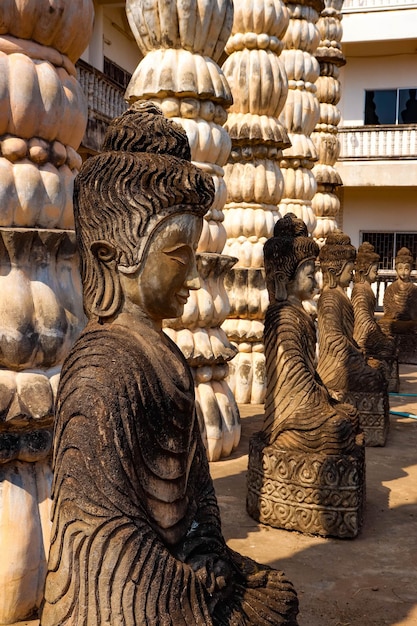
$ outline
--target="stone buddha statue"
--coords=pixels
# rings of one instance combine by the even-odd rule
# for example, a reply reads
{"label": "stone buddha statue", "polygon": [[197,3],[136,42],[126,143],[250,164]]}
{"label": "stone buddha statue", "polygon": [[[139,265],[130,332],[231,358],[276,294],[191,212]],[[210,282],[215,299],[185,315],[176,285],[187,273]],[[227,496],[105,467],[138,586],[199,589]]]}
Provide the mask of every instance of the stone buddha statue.
{"label": "stone buddha statue", "polygon": [[312,317],[303,309],[302,302],[311,299],[316,286],[315,263],[320,248],[308,234],[307,228],[302,220],[290,213],[276,223],[273,237],[267,241],[264,247],[265,268],[269,290],[270,304],[266,313],[264,337],[267,373],[267,388],[263,431],[266,441],[281,448],[312,452],[338,453],[353,451],[358,428],[358,414],[348,405],[340,405],[332,399],[316,372],[316,331]]}
{"label": "stone buddha statue", "polygon": [[[381,439],[385,440],[389,417],[387,386],[383,372],[368,364],[363,353],[353,337],[355,320],[353,306],[345,291],[353,278],[353,272],[356,256],[356,251],[348,236],[341,232],[336,231],[327,237],[325,245],[321,248],[319,257],[323,278],[323,289],[318,302],[318,319],[319,357],[317,371],[322,380],[334,398],[353,404],[359,410],[361,427],[364,431],[366,445],[383,445]],[[371,444],[371,434],[366,430],[368,417],[370,422],[375,423],[377,413],[381,415],[383,433],[376,444]],[[374,393],[374,402],[371,400]]]}
{"label": "stone buddha statue", "polygon": [[396,358],[395,342],[384,334],[375,318],[376,298],[371,286],[376,281],[380,257],[375,251],[374,246],[368,242],[364,242],[359,247],[356,259],[354,275],[354,285],[352,290],[351,299],[354,310],[354,339],[371,365],[376,365],[375,360],[381,363],[389,385],[389,391],[398,391],[398,362]]}
{"label": "stone buddha statue", "polygon": [[414,265],[414,261],[411,252],[405,247],[400,249],[395,259],[395,267],[397,275],[397,280],[387,287],[384,294],[384,316],[393,320],[400,321],[417,321],[417,286],[411,281],[411,272]]}
{"label": "stone buddha statue", "polygon": [[385,290],[383,303],[384,314],[379,323],[384,333],[395,341],[398,352],[398,361],[402,363],[417,364],[417,287],[411,279],[411,274],[414,264],[414,260],[410,250],[404,247],[399,250],[395,260],[395,267],[398,278]]}
{"label": "stone buddha statue", "polygon": [[[270,302],[266,315],[264,335],[267,386],[263,429],[251,439],[248,478],[248,511],[256,519],[270,525],[304,532],[343,537],[357,535],[362,520],[364,465],[358,412],[350,405],[341,403],[332,398],[316,372],[316,331],[312,317],[304,310],[302,302],[310,300],[316,287],[315,263],[320,248],[310,236],[304,222],[289,212],[275,224],[274,236],[265,243],[264,252],[266,279]],[[332,478],[332,485],[325,483],[330,474]],[[357,517],[351,515],[356,506]]]}
{"label": "stone buddha statue", "polygon": [[282,573],[243,557],[228,548],[222,536],[219,511],[196,417],[193,376],[181,352],[162,330],[162,319],[181,316],[190,291],[200,286],[194,258],[204,214],[212,204],[214,189],[211,177],[190,163],[190,150],[184,130],[167,121],[154,105],[137,103],[109,126],[102,153],[87,160],[75,182],[74,205],[87,326],[64,363],[58,396],[55,434],[52,537],[41,622],[41,626],[76,626],[251,625],[269,624],[295,626],[298,606],[295,590]]}

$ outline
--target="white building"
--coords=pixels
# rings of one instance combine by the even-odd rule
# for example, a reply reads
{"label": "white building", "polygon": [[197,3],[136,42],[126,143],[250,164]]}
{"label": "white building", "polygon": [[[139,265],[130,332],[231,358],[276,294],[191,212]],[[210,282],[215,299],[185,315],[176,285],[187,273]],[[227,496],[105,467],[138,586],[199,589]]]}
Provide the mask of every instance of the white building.
{"label": "white building", "polygon": [[[341,99],[339,106],[342,116],[340,127],[341,153],[337,168],[342,178],[340,224],[356,246],[366,239],[373,243],[382,256],[382,267],[387,271],[392,270],[395,251],[406,245],[417,255],[417,0],[345,0],[343,11],[343,50],[348,64],[341,69]],[[125,107],[122,95],[130,77],[141,58],[125,14],[125,3],[108,0],[96,0],[96,18],[93,38],[79,65],[80,78],[89,100],[89,125],[82,149],[87,153],[100,149],[103,131],[110,118],[120,114]]]}
{"label": "white building", "polygon": [[382,256],[383,269],[392,269],[396,250],[403,246],[410,248],[417,257],[417,0],[345,0],[343,8],[343,50],[348,64],[341,70],[341,99],[339,106],[342,116],[340,128],[341,154],[337,167],[343,181],[341,221],[343,228],[351,237],[355,246],[366,240],[371,241]]}

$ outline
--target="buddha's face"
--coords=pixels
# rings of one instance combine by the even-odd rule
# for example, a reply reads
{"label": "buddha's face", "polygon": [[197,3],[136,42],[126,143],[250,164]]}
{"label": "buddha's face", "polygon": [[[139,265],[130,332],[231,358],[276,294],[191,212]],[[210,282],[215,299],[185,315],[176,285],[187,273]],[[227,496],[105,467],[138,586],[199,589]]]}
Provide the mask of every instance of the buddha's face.
{"label": "buddha's face", "polygon": [[351,282],[353,278],[353,273],[354,263],[350,261],[346,263],[345,264],[341,272],[339,275],[338,280],[340,287],[345,288],[347,288]]}
{"label": "buddha's face", "polygon": [[307,260],[298,266],[294,279],[289,284],[287,288],[287,293],[289,298],[293,297],[300,301],[307,300],[311,298],[315,289],[316,289],[317,285],[315,274],[315,264],[314,260]]}
{"label": "buddha's face", "polygon": [[170,217],[153,235],[145,257],[139,268],[132,274],[119,273],[120,281],[125,301],[125,308],[131,312],[138,311],[157,323],[167,318],[173,318],[181,316],[190,291],[200,288],[200,282],[196,266],[195,254],[202,227],[202,218],[188,214],[184,214]]}
{"label": "buddha's face", "polygon": [[397,274],[401,281],[408,282],[410,281],[411,273],[411,264],[409,263],[401,263],[401,262],[396,265],[396,270]]}
{"label": "buddha's face", "polygon": [[376,281],[378,274],[378,264],[376,263],[374,264],[372,264],[366,276],[368,282],[373,283]]}

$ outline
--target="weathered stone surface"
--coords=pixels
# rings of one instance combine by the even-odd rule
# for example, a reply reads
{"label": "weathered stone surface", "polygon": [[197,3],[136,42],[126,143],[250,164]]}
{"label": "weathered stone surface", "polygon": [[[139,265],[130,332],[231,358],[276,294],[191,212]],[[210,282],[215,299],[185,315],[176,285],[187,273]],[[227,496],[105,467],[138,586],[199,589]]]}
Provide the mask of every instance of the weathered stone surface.
{"label": "weathered stone surface", "polygon": [[307,533],[342,538],[355,538],[362,527],[365,501],[365,460],[363,447],[358,446],[351,455],[327,455],[301,452],[296,450],[281,449],[275,443],[267,447],[260,433],[251,439],[249,455],[247,508],[250,515],[262,523],[275,527]]}
{"label": "weathered stone surface", "polygon": [[364,461],[362,438],[358,431],[359,415],[351,405],[335,402],[315,372],[316,352],[316,335],[313,321],[302,305],[303,300],[311,298],[315,285],[315,259],[320,248],[308,234],[306,225],[292,214],[288,214],[275,225],[274,236],[265,244],[265,269],[270,302],[265,319],[265,347],[267,388],[263,429],[251,439],[249,458],[247,507],[250,515],[262,522],[276,527],[339,537],[356,536],[362,523],[362,511],[364,504]]}
{"label": "weathered stone surface", "polygon": [[190,162],[190,148],[184,131],[166,120],[153,104],[135,105],[109,126],[103,153],[86,161],[75,183],[74,210],[80,251],[85,310],[90,320],[64,364],[58,395],[54,453],[53,528],[41,621],[42,626],[119,624],[125,626],[167,623],[258,626],[263,621],[280,626],[296,626],[297,600],[294,589],[281,572],[256,563],[228,549],[221,532],[219,512],[196,414],[193,375],[181,351],[162,330],[162,319],[181,317],[190,290],[199,289],[195,254],[205,212],[213,200],[213,179]]}
{"label": "weathered stone surface", "polygon": [[[344,402],[348,396],[358,402],[357,408],[361,417],[361,424],[366,425],[371,419],[373,429],[379,423],[380,433],[378,437],[368,437],[366,441],[367,445],[374,445],[377,438],[378,445],[384,445],[389,423],[389,410],[387,384],[381,366],[376,362],[374,367],[369,364],[353,337],[355,319],[353,306],[345,292],[353,277],[353,269],[357,251],[351,244],[348,236],[340,232],[334,232],[327,237],[326,243],[320,250],[320,263],[323,274],[324,286],[318,302],[318,310],[319,358],[317,372],[334,398]],[[374,404],[376,400],[382,412],[379,417],[370,417],[365,397],[374,398],[368,402]]]}
{"label": "weathered stone surface", "polygon": [[384,295],[384,314],[379,322],[384,333],[389,337],[395,340],[398,353],[399,363],[417,364],[417,286],[411,281],[411,274],[414,264],[414,260],[408,248],[403,248],[397,253],[395,265],[398,279],[386,288]]}
{"label": "weathered stone surface", "polygon": [[399,392],[399,380],[397,351],[395,341],[384,334],[375,317],[376,298],[370,285],[376,281],[378,269],[379,255],[375,253],[374,247],[365,241],[359,248],[355,266],[354,285],[351,296],[352,303],[354,310],[354,332],[353,337],[368,360],[379,360],[383,366],[383,371],[388,383],[388,392]]}
{"label": "weathered stone surface", "polygon": [[240,438],[240,418],[238,408],[227,381],[228,361],[237,353],[224,332],[220,332],[220,326],[229,313],[228,297],[222,283],[224,274],[236,260],[221,254],[226,242],[223,209],[227,194],[223,168],[230,154],[231,141],[226,129],[222,127],[227,117],[226,109],[231,105],[232,98],[227,80],[217,63],[222,53],[232,26],[233,8],[231,0],[224,0],[214,3],[209,0],[175,1],[163,4],[153,1],[146,3],[136,0],[127,0],[126,5],[127,15],[138,46],[144,57],[136,69],[126,92],[126,97],[130,103],[143,99],[153,102],[161,108],[165,116],[185,129],[190,145],[192,161],[212,177],[215,187],[213,202],[207,209],[198,245],[201,288],[191,295],[180,319],[165,321],[165,331],[183,349],[193,369],[199,419],[209,459],[215,461],[229,454]]}
{"label": "weathered stone surface", "polygon": [[87,117],[87,102],[76,77],[75,62],[87,45],[93,28],[94,6],[92,0],[5,0],[0,6],[0,284],[2,297],[0,303],[0,552],[0,624],[13,623],[34,615],[40,604],[45,575],[49,536],[50,452],[53,422],[53,407],[62,361],[85,322],[74,234],[72,206],[73,181],[82,160],[76,152],[84,133]]}

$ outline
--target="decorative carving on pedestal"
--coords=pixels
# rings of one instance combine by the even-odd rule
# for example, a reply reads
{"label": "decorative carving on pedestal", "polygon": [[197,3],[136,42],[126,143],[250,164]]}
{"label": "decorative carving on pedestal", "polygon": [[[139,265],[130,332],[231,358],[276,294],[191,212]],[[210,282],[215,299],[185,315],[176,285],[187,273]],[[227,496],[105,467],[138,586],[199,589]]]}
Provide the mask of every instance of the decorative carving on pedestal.
{"label": "decorative carving on pedestal", "polygon": [[227,160],[231,145],[227,132],[222,126],[228,116],[225,110],[232,101],[229,86],[217,63],[223,51],[232,26],[233,8],[231,0],[221,0],[215,3],[205,0],[180,2],[176,0],[163,6],[155,0],[145,6],[140,0],[126,0],[126,10],[130,25],[138,46],[144,57],[134,72],[125,96],[131,104],[138,99],[150,100],[161,108],[165,116],[181,125],[187,133],[194,163],[213,176],[216,191],[213,203],[206,215],[198,248],[201,258],[199,262],[204,275],[202,289],[191,297],[180,320],[167,320],[164,331],[189,355],[196,386],[196,398],[201,427],[210,461],[228,455],[240,440],[240,418],[235,399],[225,379],[228,373],[228,362],[236,352],[220,326],[229,313],[229,304],[226,293],[221,284],[224,276],[233,263],[229,257],[219,258],[226,241],[226,232],[223,223],[223,207],[226,197],[223,167]]}
{"label": "decorative carving on pedestal", "polygon": [[0,550],[0,623],[5,624],[22,620],[34,614],[41,601],[49,546],[49,500],[51,477],[49,462],[52,434],[54,401],[63,359],[85,323],[82,302],[72,212],[73,179],[81,163],[77,150],[85,129],[87,108],[83,92],[76,79],[75,62],[88,43],[93,23],[93,3],[89,0],[75,0],[59,3],[42,0],[5,0],[0,6],[0,149],[0,281],[2,297],[0,307]]}
{"label": "decorative carving on pedestal", "polygon": [[315,83],[317,88],[317,97],[320,103],[320,113],[318,122],[311,136],[317,152],[318,159],[312,170],[317,183],[317,191],[312,201],[312,207],[317,220],[313,233],[314,238],[322,245],[329,233],[334,231],[337,227],[337,219],[340,208],[340,200],[334,191],[343,184],[340,176],[334,167],[339,156],[340,150],[340,142],[338,136],[338,125],[340,121],[340,112],[337,107],[340,97],[339,68],[346,63],[341,47],[342,33],[342,12],[343,0],[325,0],[325,6],[320,15],[317,25],[320,35],[320,42],[314,54],[320,65],[320,75]]}
{"label": "decorative carving on pedestal", "polygon": [[395,267],[397,274],[397,280],[387,287],[384,294],[384,315],[379,321],[382,329],[387,336],[395,340],[398,352],[398,359],[399,363],[417,364],[417,286],[411,281],[411,272],[414,266],[414,260],[409,249],[401,247],[395,259]]}
{"label": "decorative carving on pedestal", "polygon": [[369,242],[365,242],[359,247],[355,265],[354,284],[351,299],[354,310],[354,339],[371,365],[375,359],[383,364],[384,373],[388,383],[388,392],[399,392],[399,376],[397,352],[394,340],[385,335],[375,318],[376,297],[370,285],[376,281],[380,257]]}
{"label": "decorative carving on pedestal", "polygon": [[355,538],[363,524],[363,518],[365,498],[365,463],[364,446],[359,446],[349,455],[327,455],[311,452],[307,454],[296,450],[284,450],[274,445],[266,446],[262,434],[257,434],[250,440],[249,449],[250,467],[250,480],[247,503],[249,513],[256,519],[273,527],[299,531],[303,533],[346,538]]}
{"label": "decorative carving on pedestal", "polygon": [[290,145],[287,134],[278,118],[284,106],[288,89],[285,71],[279,56],[283,46],[282,40],[288,24],[288,12],[282,0],[235,2],[233,30],[226,47],[228,57],[223,65],[223,70],[231,88],[233,100],[225,126],[232,139],[232,150],[224,172],[227,185],[227,202],[224,209],[227,238],[224,252],[238,258],[238,262],[225,279],[231,307],[229,316],[223,325],[229,339],[237,346],[239,353],[231,363],[230,385],[239,403],[262,403],[265,395],[265,359],[263,351],[263,320],[268,303],[263,266],[263,244],[272,235],[274,224],[279,215],[277,206],[283,194],[283,179],[279,164],[283,148]]}
{"label": "decorative carving on pedestal", "polygon": [[267,374],[267,387],[264,424],[261,432],[251,438],[249,454],[247,508],[250,515],[261,522],[280,528],[327,536],[355,537],[361,528],[363,516],[365,481],[365,466],[362,436],[358,431],[360,417],[352,406],[334,401],[315,372],[316,335],[313,321],[302,305],[303,301],[310,298],[315,287],[315,260],[320,248],[308,234],[306,225],[290,213],[276,223],[273,237],[265,243],[265,268],[270,301],[265,320],[265,347]]}
{"label": "decorative carving on pedestal", "polygon": [[354,327],[354,310],[351,302],[345,292],[352,279],[356,252],[348,236],[336,230],[328,236],[325,244],[320,251],[320,264],[323,275],[323,288],[318,304],[319,361],[317,370],[319,375],[333,397],[341,401],[351,403],[357,408],[360,416],[360,425],[365,437],[365,445],[384,445],[389,429],[389,409],[387,383],[380,367],[371,367],[353,337]]}
{"label": "decorative carving on pedestal", "polygon": [[166,120],[153,104],[135,105],[108,127],[103,153],[87,160],[75,182],[74,207],[80,251],[85,310],[90,320],[65,362],[58,395],[54,450],[53,530],[40,626],[142,625],[177,624],[216,626],[258,626],[263,623],[285,626],[297,626],[298,599],[293,587],[283,573],[239,555],[227,547],[221,531],[220,516],[196,414],[193,375],[180,349],[162,330],[162,319],[180,317],[190,291],[198,290],[199,282],[195,254],[205,212],[209,209],[215,193],[212,177],[191,163],[186,133]]}
{"label": "decorative carving on pedestal", "polygon": [[286,2],[290,18],[289,25],[284,38],[284,49],[281,56],[288,79],[288,95],[280,120],[289,133],[291,146],[283,151],[283,158],[280,164],[284,178],[284,191],[278,208],[282,216],[291,211],[305,222],[311,234],[315,228],[316,220],[312,207],[312,201],[317,189],[317,184],[312,170],[317,154],[311,135],[319,119],[319,104],[316,83],[320,73],[319,63],[314,56],[320,39],[317,23],[325,2],[321,0],[291,0]]}

